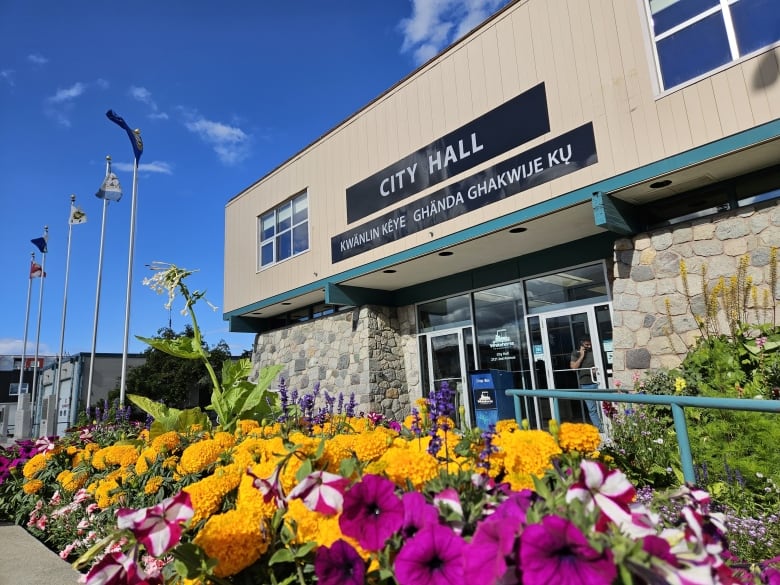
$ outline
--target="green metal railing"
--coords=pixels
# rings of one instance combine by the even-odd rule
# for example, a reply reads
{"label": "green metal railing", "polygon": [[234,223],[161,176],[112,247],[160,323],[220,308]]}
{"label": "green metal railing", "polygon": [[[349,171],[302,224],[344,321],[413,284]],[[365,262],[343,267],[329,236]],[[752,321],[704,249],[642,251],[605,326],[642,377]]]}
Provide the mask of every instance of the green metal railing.
{"label": "green metal railing", "polygon": [[628,393],[619,393],[614,390],[588,391],[578,390],[540,390],[508,389],[505,394],[513,398],[516,421],[520,424],[522,416],[521,398],[553,398],[553,419],[560,421],[559,399],[578,400],[589,400],[667,406],[671,407],[680,455],[683,475],[686,482],[695,483],[695,475],[684,408],[688,407],[727,410],[780,413],[780,400],[735,399],[729,398],[716,398],[693,396],[652,395]]}

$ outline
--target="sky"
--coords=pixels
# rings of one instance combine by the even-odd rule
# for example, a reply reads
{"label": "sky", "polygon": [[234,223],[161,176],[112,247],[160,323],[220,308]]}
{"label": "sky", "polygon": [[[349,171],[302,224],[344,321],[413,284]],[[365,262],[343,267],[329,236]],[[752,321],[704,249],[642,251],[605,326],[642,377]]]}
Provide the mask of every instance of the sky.
{"label": "sky", "polygon": [[[130,302],[129,353],[141,352],[147,347],[134,336],[152,337],[169,324],[178,333],[190,322],[179,299],[166,311],[166,299],[142,284],[153,262],[169,262],[196,272],[186,281],[191,290],[202,290],[216,311],[202,302],[194,307],[205,341],[211,346],[224,339],[235,356],[252,347],[253,334],[230,333],[223,317],[224,211],[227,201],[347,118],[503,6],[507,0],[305,0],[282,2],[265,0],[96,2],[0,0],[0,272],[6,280],[0,292],[0,355],[21,355],[27,322],[27,355],[66,355],[92,351],[103,204],[95,195],[105,176],[107,155],[123,188],[122,200],[107,204],[96,352],[122,353],[124,344],[134,156],[128,135],[104,115],[110,108],[140,131],[144,144],[138,175]],[[43,256],[30,241],[43,235],[45,225],[49,230],[44,279],[29,279],[31,252],[41,264]],[[71,194],[88,221],[69,228]]]}

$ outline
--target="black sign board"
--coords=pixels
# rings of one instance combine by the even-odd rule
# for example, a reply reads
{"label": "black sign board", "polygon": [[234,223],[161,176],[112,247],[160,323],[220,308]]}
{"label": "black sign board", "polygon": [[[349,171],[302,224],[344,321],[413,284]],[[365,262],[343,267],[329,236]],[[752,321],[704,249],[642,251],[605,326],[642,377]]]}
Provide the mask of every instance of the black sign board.
{"label": "black sign board", "polygon": [[400,207],[380,217],[331,238],[332,263],[336,263],[490,204],[596,163],[597,157],[594,132],[592,122],[582,126],[542,144],[530,150],[512,157],[467,178],[447,186],[406,206]]}
{"label": "black sign board", "polygon": [[550,128],[544,84],[541,83],[467,124],[354,185],[346,189],[347,221],[351,223],[422,191],[433,185],[463,172],[548,132]]}

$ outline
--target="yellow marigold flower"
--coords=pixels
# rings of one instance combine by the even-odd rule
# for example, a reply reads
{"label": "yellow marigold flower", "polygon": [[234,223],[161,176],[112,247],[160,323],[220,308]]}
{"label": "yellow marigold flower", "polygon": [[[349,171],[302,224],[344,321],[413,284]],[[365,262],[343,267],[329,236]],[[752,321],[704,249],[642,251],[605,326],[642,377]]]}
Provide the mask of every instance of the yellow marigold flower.
{"label": "yellow marigold flower", "polygon": [[[246,473],[241,475],[236,502],[236,509],[246,514],[255,516],[259,521],[265,518],[271,518],[277,510],[276,503],[271,499],[265,503],[262,492],[253,485],[254,478]],[[252,466],[252,472],[258,477],[265,478],[270,477],[276,466],[267,461]]]}
{"label": "yellow marigold flower", "polygon": [[57,475],[56,480],[62,487],[66,491],[73,492],[84,486],[88,478],[88,474],[83,472],[78,473],[74,473],[70,470],[64,470]]}
{"label": "yellow marigold flower", "polygon": [[144,429],[139,433],[138,438],[144,442],[148,442],[149,438],[149,431],[148,429]]}
{"label": "yellow marigold flower", "polygon": [[320,546],[331,546],[335,541],[342,539],[351,544],[362,558],[366,560],[370,557],[370,553],[362,548],[354,539],[343,534],[339,526],[339,513],[328,516],[309,510],[301,500],[296,499],[289,502],[287,512],[285,516],[285,522],[291,530],[293,521],[296,526],[294,542],[301,544],[309,542],[315,542]]}
{"label": "yellow marigold flower", "polygon": [[576,423],[564,422],[559,425],[558,440],[560,446],[564,451],[569,452],[576,451],[582,453],[589,453],[598,449],[601,439],[597,428],[592,425],[584,423]]}
{"label": "yellow marigold flower", "polygon": [[225,449],[219,442],[213,439],[208,439],[193,443],[186,448],[183,453],[179,462],[178,472],[183,475],[185,474],[198,473],[217,461]]}
{"label": "yellow marigold flower", "polygon": [[135,470],[138,475],[147,472],[150,466],[154,464],[159,453],[157,449],[153,447],[147,447],[140,454],[135,464]]}
{"label": "yellow marigold flower", "polygon": [[502,419],[497,422],[495,426],[495,432],[499,434],[506,432],[514,432],[520,430],[517,421],[513,419]]}
{"label": "yellow marigold flower", "polygon": [[227,577],[236,574],[257,561],[267,549],[268,542],[263,533],[262,526],[254,517],[243,514],[237,510],[231,510],[225,513],[212,516],[194,539],[194,543],[201,547],[209,557],[217,560],[217,565],[214,570],[214,574],[219,577]]}
{"label": "yellow marigold flower", "polygon": [[76,446],[72,445],[71,445],[66,448],[66,454],[70,456],[72,456],[76,454],[79,450]]}
{"label": "yellow marigold flower", "polygon": [[139,453],[136,447],[132,445],[112,445],[98,450],[93,456],[91,461],[94,468],[100,470],[104,470],[110,465],[117,465],[121,467],[127,467],[135,464],[138,458]]}
{"label": "yellow marigold flower", "polygon": [[216,513],[221,505],[224,498],[228,493],[237,488],[245,471],[234,465],[218,468],[213,474],[183,488],[184,491],[190,494],[194,513],[191,523],[194,524]]}
{"label": "yellow marigold flower", "polygon": [[119,502],[123,499],[124,493],[120,491],[120,487],[118,483],[115,479],[105,479],[97,482],[97,487],[94,494],[95,500],[99,508],[104,509],[109,507]]}
{"label": "yellow marigold flower", "polygon": [[179,457],[175,456],[170,456],[164,460],[162,465],[164,469],[175,469],[178,465]]}
{"label": "yellow marigold flower", "polygon": [[501,466],[506,475],[512,489],[516,490],[533,487],[531,476],[541,477],[547,469],[551,468],[551,458],[561,453],[560,447],[549,433],[538,430],[530,430],[497,434],[494,440],[494,445],[500,450],[491,457],[491,462]]}
{"label": "yellow marigold flower", "polygon": [[26,462],[22,471],[23,475],[26,479],[30,479],[39,472],[44,469],[48,456],[46,453],[38,453]]}
{"label": "yellow marigold flower", "polygon": [[173,453],[181,444],[181,437],[177,431],[170,431],[158,435],[151,443],[151,449],[159,453]]}
{"label": "yellow marigold flower", "polygon": [[416,448],[416,440],[403,449],[395,446],[388,449],[379,460],[379,465],[383,467],[384,474],[399,487],[406,488],[408,479],[417,490],[422,489],[423,485],[438,475],[439,471],[439,462],[425,450]]}
{"label": "yellow marigold flower", "polygon": [[232,433],[222,432],[215,432],[213,438],[213,440],[223,448],[223,450],[227,450],[234,446],[235,442],[235,437]]}
{"label": "yellow marigold flower", "polygon": [[248,419],[238,421],[235,431],[236,435],[247,435],[254,430],[259,429],[260,425],[257,421]]}
{"label": "yellow marigold flower", "polygon": [[154,476],[147,481],[144,487],[144,493],[148,495],[152,495],[158,492],[162,486],[163,482],[163,478],[160,476]]}
{"label": "yellow marigold flower", "polygon": [[42,481],[37,479],[30,479],[27,481],[25,481],[22,487],[24,493],[29,494],[34,494],[38,492],[44,485]]}

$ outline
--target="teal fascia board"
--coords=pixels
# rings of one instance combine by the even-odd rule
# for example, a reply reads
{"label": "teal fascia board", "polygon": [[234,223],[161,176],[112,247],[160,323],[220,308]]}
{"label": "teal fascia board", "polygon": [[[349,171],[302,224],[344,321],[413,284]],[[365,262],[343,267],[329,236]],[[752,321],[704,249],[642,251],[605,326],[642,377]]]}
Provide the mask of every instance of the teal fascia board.
{"label": "teal fascia board", "polygon": [[635,206],[599,191],[593,193],[591,202],[593,207],[595,224],[609,231],[625,236],[632,235],[640,231],[637,223],[635,219],[637,211]]}
{"label": "teal fascia board", "polygon": [[395,294],[390,291],[381,290],[341,285],[330,282],[325,286],[325,303],[335,305],[351,305],[355,306],[372,305],[393,306],[395,303]]}
{"label": "teal fascia board", "polygon": [[721,156],[780,137],[780,118],[773,121],[615,176],[540,203],[482,223],[438,239],[330,276],[275,296],[223,314],[223,319],[229,321],[232,317],[241,315],[326,287],[328,283],[341,282],[459,244],[569,207],[591,201],[595,192],[609,193]]}

